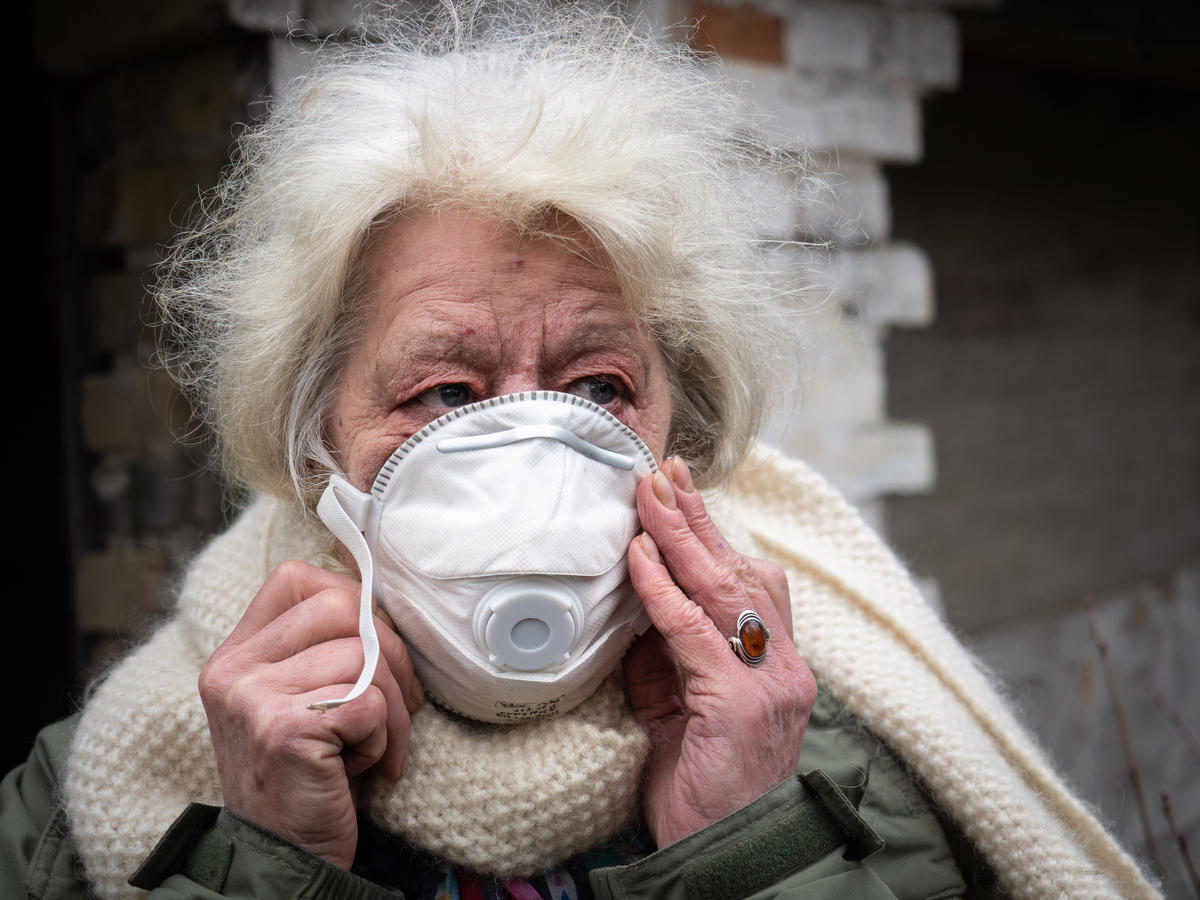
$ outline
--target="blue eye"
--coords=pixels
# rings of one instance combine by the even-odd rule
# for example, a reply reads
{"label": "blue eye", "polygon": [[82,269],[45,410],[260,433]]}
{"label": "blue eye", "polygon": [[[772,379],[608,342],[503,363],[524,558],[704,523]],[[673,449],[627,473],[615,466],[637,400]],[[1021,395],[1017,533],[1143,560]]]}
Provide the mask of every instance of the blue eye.
{"label": "blue eye", "polygon": [[462,406],[472,402],[470,387],[464,383],[450,383],[433,387],[416,396],[417,401],[426,406],[438,408],[450,408]]}
{"label": "blue eye", "polygon": [[616,400],[619,394],[619,387],[607,376],[589,376],[577,380],[569,386],[568,391],[589,400],[598,405],[605,406]]}

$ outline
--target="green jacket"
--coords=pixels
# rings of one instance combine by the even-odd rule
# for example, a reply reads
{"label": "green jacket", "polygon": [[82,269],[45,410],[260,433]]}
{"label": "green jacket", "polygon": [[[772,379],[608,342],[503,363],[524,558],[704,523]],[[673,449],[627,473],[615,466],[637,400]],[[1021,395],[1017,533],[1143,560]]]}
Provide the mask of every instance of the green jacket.
{"label": "green jacket", "polygon": [[[969,891],[946,836],[920,791],[887,749],[855,722],[823,691],[812,714],[797,774],[741,810],[691,836],[629,864],[592,870],[590,879],[597,898],[691,900],[860,898],[864,900],[923,900],[976,896],[989,892],[966,854],[959,857],[973,882]],[[220,898],[327,898],[354,900],[403,897],[400,893],[340,869],[223,810],[194,803],[184,811],[131,880],[157,900],[214,900]],[[91,897],[57,793],[75,719],[52,725],[41,732],[30,758],[0,783],[0,897],[54,900]]]}

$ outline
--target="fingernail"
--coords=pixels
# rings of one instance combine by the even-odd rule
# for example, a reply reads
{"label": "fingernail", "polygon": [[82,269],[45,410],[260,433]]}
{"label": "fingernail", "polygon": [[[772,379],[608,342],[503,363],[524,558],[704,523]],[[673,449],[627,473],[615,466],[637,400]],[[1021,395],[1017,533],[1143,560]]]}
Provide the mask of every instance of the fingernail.
{"label": "fingernail", "polygon": [[660,555],[654,542],[648,534],[643,533],[640,537],[640,541],[643,553],[647,558],[656,563],[660,563],[661,559]]}
{"label": "fingernail", "polygon": [[662,505],[671,510],[675,510],[677,507],[674,495],[674,491],[671,484],[661,470],[655,472],[652,478],[652,487],[655,494]]}
{"label": "fingernail", "polygon": [[682,491],[686,493],[690,493],[694,491],[694,486],[690,472],[686,464],[683,460],[677,457],[673,457],[672,476],[675,485]]}

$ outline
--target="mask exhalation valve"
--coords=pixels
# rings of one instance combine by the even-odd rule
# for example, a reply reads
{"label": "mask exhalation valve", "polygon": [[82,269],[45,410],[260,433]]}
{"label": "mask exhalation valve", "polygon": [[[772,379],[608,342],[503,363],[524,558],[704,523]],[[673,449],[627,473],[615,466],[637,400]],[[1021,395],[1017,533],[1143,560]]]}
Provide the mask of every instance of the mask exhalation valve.
{"label": "mask exhalation valve", "polygon": [[583,613],[580,602],[572,591],[559,581],[543,576],[526,576],[509,580],[493,588],[480,601],[474,618],[473,629],[476,640],[493,665],[526,671],[552,669],[569,660],[571,649],[581,632]]}

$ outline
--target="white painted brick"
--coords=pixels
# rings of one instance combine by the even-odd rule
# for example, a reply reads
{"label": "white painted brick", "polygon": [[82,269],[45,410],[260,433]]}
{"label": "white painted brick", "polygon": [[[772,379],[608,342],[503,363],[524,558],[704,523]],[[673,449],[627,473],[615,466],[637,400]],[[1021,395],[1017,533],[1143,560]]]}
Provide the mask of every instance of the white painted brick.
{"label": "white painted brick", "polygon": [[856,504],[891,494],[917,494],[929,492],[937,481],[933,434],[927,427],[918,424],[886,422],[855,425],[846,421],[846,410],[838,408],[838,402],[853,402],[855,381],[861,389],[866,383],[861,377],[839,383],[808,383],[800,406],[786,414],[774,416],[763,439],[791,455],[809,462]]}
{"label": "white painted brick", "polygon": [[884,17],[879,8],[858,4],[812,4],[796,5],[787,17],[784,39],[785,64],[800,70],[824,72],[861,73],[868,71],[873,63],[876,46],[882,38]]}
{"label": "white painted brick", "polygon": [[857,293],[864,299],[861,314],[867,322],[877,325],[900,325],[908,327],[925,327],[933,322],[935,311],[934,285],[932,269],[927,256],[921,249],[912,244],[896,243],[865,250],[855,254],[857,263]]}
{"label": "white painted brick", "polygon": [[858,244],[885,239],[890,232],[891,214],[887,181],[876,166],[843,160],[836,171],[817,175],[825,186],[823,190],[810,191],[804,198],[795,218],[798,226],[804,236],[841,244]]}
{"label": "white painted brick", "polygon": [[927,427],[917,424],[888,422],[883,424],[864,427],[852,432],[845,448],[844,464],[850,473],[849,494],[860,497],[876,497],[886,494],[916,494],[929,492],[935,484],[935,468],[932,433]]}
{"label": "white painted brick", "polygon": [[730,73],[745,83],[747,97],[776,120],[767,124],[768,137],[782,147],[802,147],[876,160],[912,162],[921,156],[920,111],[917,98],[901,86],[863,81],[827,80],[806,77],[784,69],[739,60],[726,62]]}
{"label": "white painted brick", "polygon": [[881,69],[885,75],[898,76],[910,79],[919,90],[936,89],[951,89],[957,86],[959,78],[959,42],[956,24],[949,14],[931,11],[915,11],[894,13],[888,20],[888,36]]}
{"label": "white painted brick", "polygon": [[[875,380],[873,371],[866,367],[855,371],[849,379],[838,371],[814,373],[805,382],[797,408],[775,412],[763,434],[764,440],[791,455],[809,462],[856,504],[888,494],[909,494],[928,493],[936,482],[934,440],[930,429],[918,424],[885,422],[874,401],[883,379]],[[875,421],[869,421],[870,414],[876,414]]]}
{"label": "white painted brick", "polygon": [[848,458],[846,449],[853,433],[868,425],[875,426],[883,421],[885,398],[881,349],[875,334],[859,322],[844,318],[836,305],[829,303],[801,316],[796,329],[800,335],[795,364],[798,371],[789,375],[798,383],[798,389],[786,385],[774,393],[780,400],[771,410],[763,437],[792,455],[810,462],[842,490],[848,492],[859,483],[856,474],[845,464]]}
{"label": "white painted brick", "polygon": [[922,425],[887,421],[885,371],[881,333],[887,322],[924,323],[932,314],[928,265],[920,251],[907,245],[885,245],[865,250],[823,253],[816,251],[787,253],[787,270],[813,286],[808,296],[809,307],[795,306],[797,388],[775,391],[781,402],[772,410],[763,439],[816,467],[857,504],[892,493],[920,493],[929,491],[936,480],[932,434]]}
{"label": "white painted brick", "polygon": [[756,172],[745,175],[748,192],[753,196],[771,198],[771,202],[764,211],[766,217],[760,224],[758,231],[759,237],[777,239],[791,239],[794,235],[797,225],[797,191],[796,178],[787,174]]}
{"label": "white painted brick", "polygon": [[925,253],[911,244],[895,243],[859,250],[838,252],[814,261],[812,273],[827,290],[831,300],[871,326],[898,325],[913,327],[926,326],[932,322],[935,310],[932,271]]}

